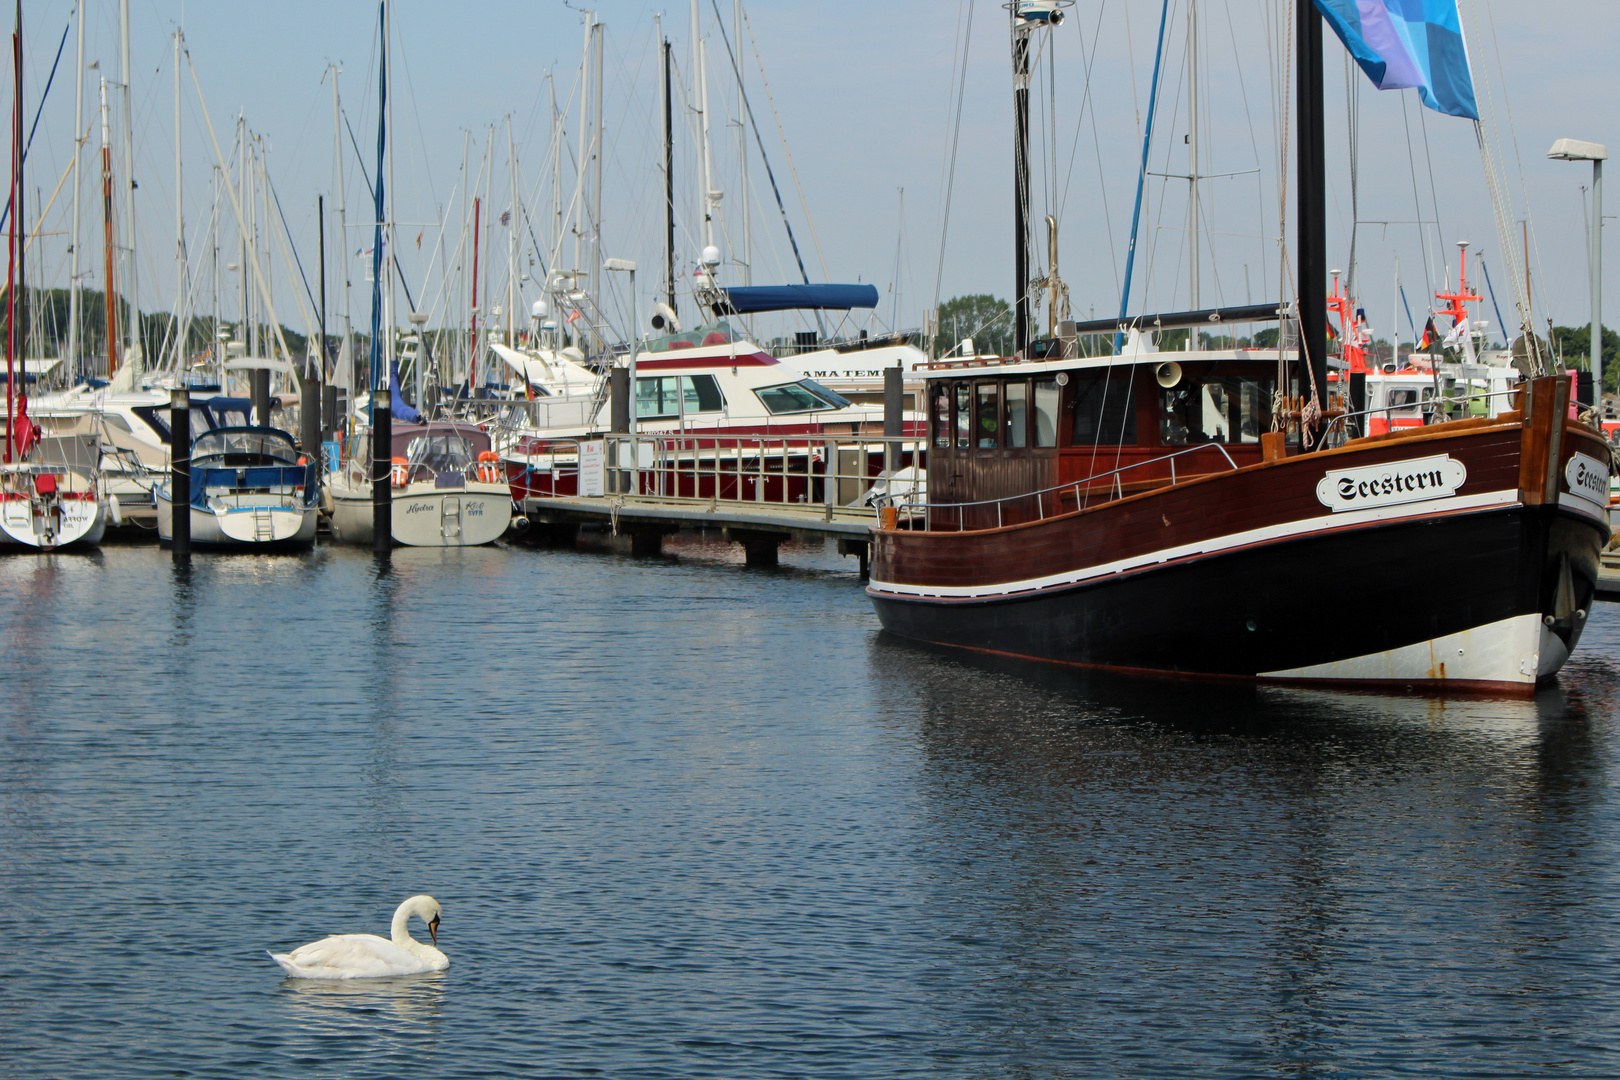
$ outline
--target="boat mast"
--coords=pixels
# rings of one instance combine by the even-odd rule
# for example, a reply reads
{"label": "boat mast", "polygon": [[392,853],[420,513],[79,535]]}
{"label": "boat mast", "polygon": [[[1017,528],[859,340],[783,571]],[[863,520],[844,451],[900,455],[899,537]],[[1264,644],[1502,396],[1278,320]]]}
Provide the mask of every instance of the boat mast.
{"label": "boat mast", "polygon": [[22,186],[21,178],[22,80],[21,4],[18,0],[16,25],[12,40],[14,65],[12,127],[8,200],[12,211],[8,217],[8,261],[6,297],[7,338],[6,343],[7,398],[6,435],[4,462],[9,465],[20,454],[22,447],[17,437],[17,366],[15,360],[19,306],[17,302],[19,261],[18,257],[17,223],[22,214],[21,198]]}
{"label": "boat mast", "polygon": [[106,75],[100,77],[101,157],[103,200],[105,273],[104,289],[107,376],[110,380],[118,369],[119,338],[115,266],[116,259],[115,212],[110,138],[110,123]]}
{"label": "boat mast", "polygon": [[77,77],[76,82],[73,175],[73,202],[69,300],[68,363],[77,366],[80,359],[80,307],[81,303],[79,258],[80,254],[80,207],[81,181],[80,166],[84,141],[83,105],[84,53],[84,21],[83,0],[76,2],[77,38]]}
{"label": "boat mast", "polygon": [[[1187,15],[1187,39],[1189,90],[1188,94],[1189,202],[1188,234],[1189,238],[1189,310],[1198,310],[1200,306],[1200,273],[1199,160],[1197,32],[1197,0],[1188,0]],[[1197,329],[1192,329],[1189,348],[1197,348]]]}
{"label": "boat mast", "polygon": [[[1313,0],[1296,0],[1296,110],[1298,118],[1297,176],[1298,206],[1296,265],[1298,269],[1297,317],[1300,329],[1300,395],[1304,400],[1304,413],[1314,413],[1326,405],[1327,375],[1325,178],[1323,116],[1322,20]],[[1301,416],[1302,439],[1308,446],[1320,427],[1320,415]]]}
{"label": "boat mast", "polygon": [[662,39],[663,67],[663,108],[664,130],[663,163],[665,186],[665,251],[667,302],[672,312],[676,312],[675,236],[673,167],[673,120],[671,89],[672,45],[667,37]]}
{"label": "boat mast", "polygon": [[511,114],[507,115],[511,201],[508,220],[509,260],[506,314],[506,335],[508,348],[515,348],[515,310],[520,298],[518,283],[519,241],[518,223],[520,198],[520,180],[513,133]]}
{"label": "boat mast", "polygon": [[[342,161],[344,156],[342,140],[342,121],[338,80],[340,69],[334,64],[330,64],[328,69],[331,74],[334,116],[334,160],[336,171],[337,215],[339,219],[338,248],[340,252],[346,250],[347,238],[345,223],[345,199]],[[343,364],[352,335],[350,296],[350,259],[340,255],[340,262],[343,267],[342,277],[343,299],[343,326],[344,342],[338,350],[338,362]],[[352,371],[342,371],[338,385],[345,387],[355,386]]]}
{"label": "boat mast", "polygon": [[186,251],[183,223],[182,184],[181,82],[180,61],[183,39],[181,30],[177,28],[174,34],[174,104],[175,158],[176,290],[174,311],[175,355],[175,368],[177,375],[183,370],[189,326],[186,310],[186,291],[185,287]]}
{"label": "boat mast", "polygon": [[592,16],[593,46],[591,56],[591,95],[593,117],[591,139],[592,195],[590,205],[591,242],[589,251],[592,310],[593,316],[587,321],[599,352],[607,346],[601,318],[602,307],[600,266],[603,260],[601,241],[601,206],[604,140],[602,90],[603,74],[604,25]]}
{"label": "boat mast", "polygon": [[122,111],[123,130],[124,182],[128,187],[124,208],[124,235],[127,258],[126,276],[129,305],[127,358],[132,362],[141,363],[139,314],[137,285],[138,277],[134,255],[135,235],[132,116],[132,75],[130,53],[130,33],[129,0],[120,0],[120,26],[123,88]]}
{"label": "boat mast", "polygon": [[[740,62],[737,66],[737,113],[739,165],[739,182],[737,196],[741,217],[743,242],[741,255],[738,260],[743,285],[751,285],[751,231],[749,205],[748,172],[747,106]],[[742,0],[734,0],[734,39],[740,54],[742,41]]]}
{"label": "boat mast", "polygon": [[1029,213],[1029,133],[1028,128],[1029,50],[1032,25],[1019,18],[1017,4],[1012,4],[1009,9],[1012,26],[1014,93],[1015,176],[1014,221],[1015,248],[1013,305],[1014,319],[1014,355],[1022,356],[1027,346],[1029,335],[1028,271],[1029,255],[1028,219]]}

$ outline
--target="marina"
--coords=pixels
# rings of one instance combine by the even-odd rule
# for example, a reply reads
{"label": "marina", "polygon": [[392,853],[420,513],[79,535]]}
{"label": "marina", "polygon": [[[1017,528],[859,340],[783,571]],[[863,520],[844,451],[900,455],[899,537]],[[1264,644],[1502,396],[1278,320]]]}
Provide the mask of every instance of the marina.
{"label": "marina", "polygon": [[1193,0],[860,5],[692,2],[688,10],[499,1],[456,14],[383,0],[318,10],[134,8],[125,0],[28,0],[13,12],[0,445],[0,951],[0,1077],[47,1080],[119,1076],[1136,1077],[1617,1075],[1620,839],[1620,336],[1603,327],[1603,169],[1612,128],[1605,41],[1577,0],[1497,12],[1491,0]]}

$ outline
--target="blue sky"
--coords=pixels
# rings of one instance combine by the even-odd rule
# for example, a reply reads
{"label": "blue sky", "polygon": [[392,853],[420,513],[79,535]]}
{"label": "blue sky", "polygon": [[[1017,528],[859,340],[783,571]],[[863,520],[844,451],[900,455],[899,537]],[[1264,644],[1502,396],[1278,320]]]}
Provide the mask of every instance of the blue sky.
{"label": "blue sky", "polygon": [[[975,0],[948,234],[940,247],[955,64],[967,0],[748,4],[744,81],[811,280],[870,281],[881,289],[880,322],[917,327],[936,293],[1011,292],[1011,85],[1005,11]],[[375,141],[375,4],[286,1],[270,5],[132,0],[140,307],[168,308],[175,289],[172,30],[181,22],[216,131],[228,145],[237,113],[266,140],[270,177],[313,285],[317,193],[336,203],[329,62],[340,64],[345,111],[370,159]],[[546,245],[549,73],[563,102],[571,101],[584,34],[580,10],[556,2],[428,4],[395,5],[395,205],[401,260],[419,303],[447,316],[459,310],[443,275],[461,236],[464,146],[476,174],[495,124],[490,209],[510,207],[506,126],[510,120],[534,235]],[[1486,73],[1514,224],[1529,210],[1537,317],[1580,325],[1589,318],[1581,192],[1591,168],[1545,160],[1552,139],[1567,135],[1620,146],[1616,103],[1620,21],[1598,0],[1462,0],[1477,70]],[[1380,335],[1389,332],[1396,262],[1420,326],[1425,294],[1455,272],[1458,239],[1487,260],[1507,320],[1512,306],[1472,125],[1418,109],[1415,95],[1373,92],[1330,36],[1326,55],[1331,264],[1349,258],[1348,85],[1358,86],[1358,290]],[[1060,263],[1077,317],[1116,311],[1160,7],[1150,0],[1081,0],[1036,65],[1034,214],[1060,218]],[[1203,182],[1201,303],[1264,301],[1278,291],[1277,119],[1282,88],[1278,0],[1199,0],[1201,172],[1237,174]],[[655,269],[661,258],[661,190],[654,17],[661,12],[685,85],[693,81],[688,10],[626,0],[598,5],[606,28],[603,250]],[[1185,181],[1149,178],[1132,310],[1177,310],[1189,302]],[[733,281],[740,234],[735,87],[710,0],[702,1],[710,64],[711,140],[726,223],[721,241]],[[1187,172],[1185,0],[1172,0],[1151,172]],[[74,38],[71,34],[30,161],[29,186],[46,202],[72,155]],[[212,153],[188,75],[183,100],[184,208],[193,247],[208,231]],[[758,153],[750,163],[754,280],[769,283],[798,275]],[[69,0],[25,4],[29,113],[73,7]],[[117,78],[116,3],[87,0],[87,41],[86,120],[93,118],[98,74]],[[699,247],[690,112],[677,108],[678,249],[687,267]],[[66,284],[70,189],[64,185],[43,225],[35,276]],[[100,287],[100,220],[93,125],[82,198],[86,281]],[[276,253],[272,278],[281,322],[297,328],[292,278]],[[329,279],[339,280],[339,257],[370,245],[356,228],[339,245],[331,222]],[[353,150],[344,161],[350,224],[365,219]],[[506,288],[506,231],[494,228],[488,245],[497,293]],[[1620,262],[1612,258],[1604,308],[1620,323]],[[358,315],[370,300],[363,283],[351,295]],[[755,42],[769,82],[769,99],[753,57]],[[726,33],[732,33],[732,3],[720,2]],[[656,275],[641,273],[644,308]],[[1611,180],[1610,207],[1620,207],[1620,184]]]}

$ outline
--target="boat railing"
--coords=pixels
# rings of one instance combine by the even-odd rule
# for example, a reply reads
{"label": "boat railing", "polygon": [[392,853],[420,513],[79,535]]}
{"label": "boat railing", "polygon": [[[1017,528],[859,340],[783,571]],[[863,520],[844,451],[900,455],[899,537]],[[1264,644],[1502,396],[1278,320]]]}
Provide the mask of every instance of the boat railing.
{"label": "boat railing", "polygon": [[[1153,458],[1034,491],[991,499],[950,503],[912,502],[913,493],[883,495],[876,500],[880,506],[894,507],[898,519],[923,518],[925,531],[933,531],[936,514],[942,519],[954,519],[954,531],[966,531],[970,528],[989,527],[989,510],[994,509],[994,528],[1071,512],[1063,509],[1063,496],[1072,494],[1074,509],[1084,509],[1100,480],[1109,500],[1125,497],[1125,473],[1169,462],[1169,484],[1178,483],[1176,464],[1179,459],[1206,450],[1218,451],[1231,471],[1240,468],[1221,442],[1206,442]],[[1034,507],[1034,517],[1022,513],[1015,518],[1011,511],[1021,504],[1028,504],[1032,499]],[[1048,515],[1047,506],[1050,501],[1053,510]]]}
{"label": "boat railing", "polygon": [[606,435],[598,439],[557,438],[548,440],[543,452],[551,461],[546,465],[530,465],[534,475],[523,486],[532,492],[557,491],[564,477],[571,477],[578,495],[646,497],[716,508],[721,504],[800,508],[831,521],[835,511],[877,515],[877,504],[895,485],[919,485],[925,443],[914,437],[796,435],[774,436],[738,436],[666,433],[655,435]]}
{"label": "boat railing", "polygon": [[[1461,420],[1477,418],[1468,416],[1456,417],[1449,415],[1450,407],[1458,405],[1468,405],[1476,401],[1487,402],[1487,417],[1491,398],[1504,398],[1508,399],[1508,410],[1517,407],[1514,400],[1522,394],[1521,385],[1505,389],[1458,395],[1443,395],[1400,404],[1385,404],[1352,412],[1346,412],[1332,417],[1326,432],[1329,441],[1358,437],[1350,434],[1351,421],[1361,418],[1382,418],[1394,431],[1396,421],[1414,419],[1411,410],[1417,410],[1422,422],[1420,426],[1431,426]],[[1360,435],[1366,435],[1365,424],[1356,425]]]}

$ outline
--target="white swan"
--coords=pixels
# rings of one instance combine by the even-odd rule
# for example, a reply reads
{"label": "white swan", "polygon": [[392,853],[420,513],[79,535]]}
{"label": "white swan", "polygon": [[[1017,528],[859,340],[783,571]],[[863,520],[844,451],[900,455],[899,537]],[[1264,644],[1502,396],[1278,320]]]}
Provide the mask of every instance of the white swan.
{"label": "white swan", "polygon": [[[302,946],[286,954],[268,954],[290,977],[315,979],[347,979],[398,976],[445,970],[449,967],[449,958],[435,946],[442,907],[432,896],[418,895],[403,901],[393,916],[390,940],[371,934],[334,935]],[[412,914],[420,917],[427,925],[433,940],[432,946],[419,943],[409,933],[408,924]]]}

